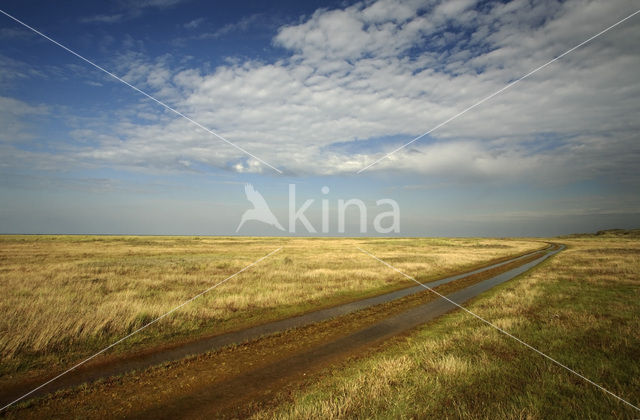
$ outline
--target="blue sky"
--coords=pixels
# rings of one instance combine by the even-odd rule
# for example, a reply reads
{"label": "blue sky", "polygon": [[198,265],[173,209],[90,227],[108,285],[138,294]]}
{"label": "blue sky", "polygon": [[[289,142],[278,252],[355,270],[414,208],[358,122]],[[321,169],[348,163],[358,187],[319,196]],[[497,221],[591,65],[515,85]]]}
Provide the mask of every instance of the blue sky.
{"label": "blue sky", "polygon": [[[134,2],[69,2],[5,1],[0,8],[283,171],[281,175],[0,14],[0,233],[234,234],[242,213],[250,207],[243,185],[250,182],[263,195],[280,221],[287,225],[289,184],[296,184],[298,200],[315,199],[306,216],[319,227],[322,199],[329,200],[331,234],[336,234],[337,200],[359,198],[367,205],[370,220],[381,210],[375,202],[383,198],[395,199],[401,208],[400,236],[495,236],[550,235],[618,227],[638,227],[640,220],[640,139],[639,14],[527,79],[360,174],[356,171],[635,11],[634,1],[496,2],[454,1],[274,2],[212,2],[192,0],[149,0]],[[253,220],[244,225],[239,234],[276,235],[282,232]],[[346,235],[359,235],[356,216],[348,213]],[[324,185],[331,189],[326,196],[319,192]]]}

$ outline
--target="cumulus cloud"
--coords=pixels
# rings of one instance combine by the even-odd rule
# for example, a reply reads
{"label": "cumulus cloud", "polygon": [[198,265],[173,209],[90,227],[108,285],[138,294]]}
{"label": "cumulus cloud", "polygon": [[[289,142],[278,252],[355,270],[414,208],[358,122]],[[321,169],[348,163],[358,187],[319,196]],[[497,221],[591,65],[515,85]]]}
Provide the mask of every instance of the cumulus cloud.
{"label": "cumulus cloud", "polygon": [[[274,165],[294,174],[325,174],[352,173],[403,143],[422,133],[634,11],[630,1],[592,2],[582,0],[533,2],[519,0],[478,4],[471,0],[437,2],[384,0],[362,2],[340,9],[319,11],[297,23],[279,28],[272,44],[287,51],[287,57],[273,62],[238,60],[209,71],[181,64],[171,55],[153,58],[134,53],[118,58],[125,79],[146,89],[208,127]],[[581,180],[604,174],[619,177],[638,157],[638,131],[640,47],[636,41],[640,23],[634,18],[514,87],[370,169],[473,179],[497,177],[561,176]],[[186,168],[185,161],[243,172],[261,172],[265,167],[183,120],[165,117],[151,124],[138,124],[129,119],[110,127],[117,142],[107,141],[77,151],[77,158],[107,165],[133,165]]]}

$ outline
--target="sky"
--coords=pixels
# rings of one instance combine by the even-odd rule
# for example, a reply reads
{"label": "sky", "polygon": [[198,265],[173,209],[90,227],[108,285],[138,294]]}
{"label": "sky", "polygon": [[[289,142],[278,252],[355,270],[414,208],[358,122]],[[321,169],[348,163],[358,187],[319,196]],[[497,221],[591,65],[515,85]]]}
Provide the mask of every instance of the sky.
{"label": "sky", "polygon": [[[0,14],[0,233],[247,235],[381,235],[374,228],[374,217],[390,209],[378,200],[394,199],[399,209],[397,236],[548,236],[613,228],[638,228],[640,221],[640,13],[447,123],[438,125],[638,10],[637,1],[473,1],[246,1],[152,0],[103,2],[4,0],[0,9],[118,77],[119,81],[6,16]],[[247,183],[260,193],[285,230],[251,219],[236,231],[243,213],[253,207],[244,192]],[[338,230],[339,201],[361,200],[367,212],[365,232],[361,232],[356,206],[345,211],[345,231]],[[291,184],[296,189],[295,211],[313,199],[304,214],[318,232],[309,232],[300,221],[290,222]],[[372,166],[367,166],[434,127],[438,128]],[[178,112],[182,117],[126,85],[124,81]],[[326,215],[329,230],[319,228]]]}

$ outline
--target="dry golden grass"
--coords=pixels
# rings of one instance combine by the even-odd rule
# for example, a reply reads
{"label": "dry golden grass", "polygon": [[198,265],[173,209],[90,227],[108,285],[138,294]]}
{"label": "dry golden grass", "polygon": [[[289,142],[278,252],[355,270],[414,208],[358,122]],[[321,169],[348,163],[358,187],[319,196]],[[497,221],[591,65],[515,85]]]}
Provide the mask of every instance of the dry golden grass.
{"label": "dry golden grass", "polygon": [[[257,414],[256,418],[310,419],[365,418],[518,418],[535,419],[558,418],[636,418],[638,412],[467,314],[458,310],[420,329],[406,340],[399,340],[341,370],[337,369],[314,385],[297,393],[292,401],[274,409]],[[500,286],[468,305],[470,309],[637,406],[640,400],[640,240],[614,237],[563,239],[570,247],[531,273]]]}
{"label": "dry golden grass", "polygon": [[117,350],[126,351],[168,340],[224,331],[297,314],[308,310],[370,295],[403,286],[403,279],[381,268],[354,247],[359,245],[375,253],[384,253],[398,267],[420,274],[418,278],[424,280],[469,267],[494,259],[541,247],[539,242],[519,240],[435,239],[375,239],[132,237],[64,236],[1,236],[0,241],[0,285],[3,296],[0,306],[0,355],[3,361],[0,374],[25,371],[32,368],[64,366],[105,346],[141,326],[277,248],[283,246],[282,250],[119,346]]}

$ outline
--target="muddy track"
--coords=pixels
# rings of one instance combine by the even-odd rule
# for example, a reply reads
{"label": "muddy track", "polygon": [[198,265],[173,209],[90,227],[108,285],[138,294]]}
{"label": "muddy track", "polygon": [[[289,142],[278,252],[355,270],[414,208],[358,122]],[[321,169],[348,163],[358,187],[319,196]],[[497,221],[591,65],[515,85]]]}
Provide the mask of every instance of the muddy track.
{"label": "muddy track", "polygon": [[[145,418],[173,418],[178,417],[199,418],[244,417],[261,404],[256,399],[268,400],[276,394],[278,389],[300,377],[301,372],[309,372],[318,366],[327,366],[333,362],[350,356],[390,338],[406,332],[439,316],[456,309],[455,305],[442,298],[438,298],[430,302],[413,308],[385,319],[358,331],[289,358],[244,373],[213,387],[207,387],[183,396],[180,400],[173,400],[170,407],[154,407],[143,412],[138,411],[135,415]],[[447,298],[458,304],[462,304],[490,289],[522,274],[564,249],[564,246],[557,246],[534,260],[448,295]]]}
{"label": "muddy track", "polygon": [[[324,321],[425,292],[425,287],[417,285],[389,293],[312,312],[302,315],[253,327],[238,331],[198,340],[170,348],[131,355],[118,360],[88,365],[71,372],[33,394],[32,399],[62,389],[133,371],[140,371],[155,365],[182,359],[190,355],[205,353],[235,344],[245,343],[266,336]],[[306,363],[310,360],[320,361],[335,356],[338,349],[346,350],[368,343],[372,343],[397,334],[453,309],[453,305],[440,299],[428,304],[419,306],[388,318],[363,330],[291,359],[286,363]],[[560,250],[560,249],[536,251],[464,273],[426,283],[429,287],[433,288],[486,272],[493,272],[504,266],[511,266],[521,261],[525,264],[455,293],[450,296],[455,302],[463,302],[487,289],[512,278],[534,266]],[[0,391],[0,400],[5,403],[19,397],[44,381],[32,380],[8,389]],[[247,388],[246,383],[262,382],[240,374],[235,380],[240,388]],[[274,377],[267,371],[271,369],[282,370],[275,364],[271,368],[267,366],[266,370],[246,373],[252,375]]]}

